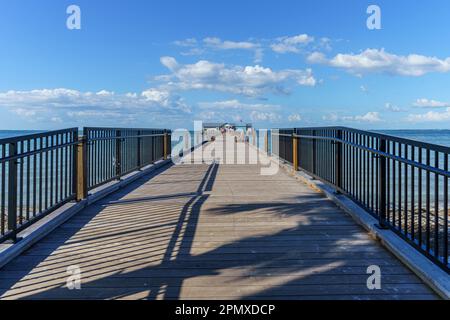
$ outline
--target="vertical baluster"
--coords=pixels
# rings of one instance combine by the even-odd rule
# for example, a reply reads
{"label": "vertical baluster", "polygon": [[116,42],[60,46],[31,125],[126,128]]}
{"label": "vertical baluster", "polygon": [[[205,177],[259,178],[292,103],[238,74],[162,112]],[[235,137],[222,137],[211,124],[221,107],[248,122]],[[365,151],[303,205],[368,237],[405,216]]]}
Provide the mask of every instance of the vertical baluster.
{"label": "vertical baluster", "polygon": [[[422,176],[422,170],[420,167],[418,170],[418,238],[419,246],[422,247],[422,236],[423,232],[422,227],[423,229],[422,222],[422,193],[422,185],[423,181]],[[419,147],[418,160],[419,163],[422,164],[422,147]]]}
{"label": "vertical baluster", "polygon": [[58,134],[54,136],[55,141],[56,139],[55,148],[56,146],[55,153],[55,199],[55,203],[58,203],[59,195],[59,147],[58,149],[59,141],[59,134]]}
{"label": "vertical baluster", "polygon": [[[33,210],[33,217],[35,217],[37,212],[37,201],[38,191],[37,186],[38,188],[37,179],[37,173],[38,169],[37,168],[37,156],[36,152],[33,155],[33,206],[32,204]],[[36,151],[37,147],[37,144],[38,138],[34,138],[33,141],[33,151]]]}
{"label": "vertical baluster", "polygon": [[[19,173],[18,178],[19,188],[18,192],[19,194],[18,198],[19,204],[18,215],[19,213],[19,224],[22,224],[24,221],[24,214],[23,210],[24,208],[23,204],[24,200],[24,169],[23,162],[26,160],[22,157],[17,159],[17,160],[19,167]],[[24,141],[19,141],[17,145],[18,149],[18,154],[21,154],[20,155],[24,153]]]}
{"label": "vertical baluster", "polygon": [[17,144],[14,142],[9,144],[8,156],[12,159],[8,161],[8,225],[8,231],[10,235],[9,237],[13,242],[17,242],[17,159],[15,158],[17,154]]}
{"label": "vertical baluster", "polygon": [[54,142],[54,135],[51,135],[50,138],[50,145],[52,148],[50,151],[50,186],[49,184],[50,190],[50,200],[49,207],[52,207],[54,202],[53,198],[54,194],[54,185],[53,181],[54,173],[54,148],[53,150]]}
{"label": "vertical baluster", "polygon": [[[410,217],[411,225],[410,230],[411,236],[411,238],[414,242],[415,238],[415,215],[416,217],[415,210],[415,167],[411,165],[411,185],[410,194],[411,200],[410,198],[411,214],[411,219]],[[415,161],[415,150],[416,150],[414,146],[411,146],[411,159],[414,163]]]}
{"label": "vertical baluster", "polygon": [[[405,162],[404,169],[404,233],[407,237],[408,233],[408,181],[408,166]],[[409,155],[408,145],[406,143],[404,146],[404,159],[408,159]]]}
{"label": "vertical baluster", "polygon": [[[402,228],[402,162],[398,160],[398,228],[401,232]],[[402,157],[402,144],[399,143],[398,146],[399,156]]]}
{"label": "vertical baluster", "polygon": [[[443,202],[444,208],[443,212],[444,218],[443,241],[443,247],[444,245],[443,251],[444,265],[448,267],[449,261],[448,262],[449,251],[448,247],[449,239],[448,223],[449,224],[448,218],[449,214],[448,199],[449,190],[448,189],[448,178],[446,175],[444,178],[444,197]],[[449,154],[444,154],[444,170],[448,172],[449,170],[449,164],[448,166],[449,158]]]}
{"label": "vertical baluster", "polygon": [[[0,215],[1,213],[0,222],[0,234],[3,235],[5,234],[6,224],[5,220],[6,210],[6,162],[3,161],[1,164],[2,169],[1,172],[1,210]],[[2,158],[6,158],[6,144],[2,144],[1,146],[2,152]]]}
{"label": "vertical baluster", "polygon": [[[434,255],[437,259],[439,256],[439,174],[435,173],[434,178]],[[435,168],[439,168],[439,152],[435,151],[434,155],[435,159],[435,163],[434,166]]]}
{"label": "vertical baluster", "polygon": [[[426,249],[429,253],[430,249],[430,172],[428,169],[426,172]],[[429,168],[430,164],[430,149],[426,148],[426,164]]]}
{"label": "vertical baluster", "polygon": [[[26,159],[26,208],[26,215],[25,217],[27,221],[30,219],[30,181],[30,168],[31,168],[30,164],[31,156],[27,156]],[[31,148],[30,150],[31,144],[31,140],[29,139],[27,140],[26,141],[26,152],[30,154]]]}

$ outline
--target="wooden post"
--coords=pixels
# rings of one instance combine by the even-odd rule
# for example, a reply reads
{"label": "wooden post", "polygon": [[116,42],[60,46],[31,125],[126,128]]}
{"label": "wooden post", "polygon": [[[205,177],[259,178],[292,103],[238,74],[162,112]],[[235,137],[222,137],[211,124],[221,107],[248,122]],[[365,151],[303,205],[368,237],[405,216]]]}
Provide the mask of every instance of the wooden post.
{"label": "wooden post", "polygon": [[265,150],[266,154],[269,154],[269,139],[268,130],[266,130],[265,133]]}
{"label": "wooden post", "polygon": [[168,156],[167,151],[168,136],[167,132],[164,132],[163,151],[164,150],[163,152],[164,156],[164,160],[166,160]]}
{"label": "wooden post", "polygon": [[293,169],[294,171],[298,171],[298,139],[293,133]]}
{"label": "wooden post", "polygon": [[76,177],[77,181],[76,188],[76,200],[79,201],[86,198],[88,194],[87,189],[87,161],[86,153],[87,141],[86,136],[81,136],[78,138],[77,151],[77,158]]}

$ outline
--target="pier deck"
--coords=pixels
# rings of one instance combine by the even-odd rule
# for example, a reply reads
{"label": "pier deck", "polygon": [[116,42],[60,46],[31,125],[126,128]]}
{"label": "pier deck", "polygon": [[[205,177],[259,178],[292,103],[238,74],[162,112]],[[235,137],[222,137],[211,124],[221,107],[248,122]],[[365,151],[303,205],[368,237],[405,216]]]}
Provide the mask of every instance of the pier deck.
{"label": "pier deck", "polygon": [[[300,183],[281,170],[276,175],[261,176],[259,165],[184,164],[162,168],[156,173],[142,178],[82,211],[0,270],[0,296],[4,299],[258,299],[436,299],[436,295],[415,275],[375,241],[347,215],[321,194]],[[368,290],[366,283],[368,276],[366,269],[371,265],[381,266],[382,281],[380,290]],[[81,272],[81,290],[69,290],[66,286],[68,266],[78,266]]]}

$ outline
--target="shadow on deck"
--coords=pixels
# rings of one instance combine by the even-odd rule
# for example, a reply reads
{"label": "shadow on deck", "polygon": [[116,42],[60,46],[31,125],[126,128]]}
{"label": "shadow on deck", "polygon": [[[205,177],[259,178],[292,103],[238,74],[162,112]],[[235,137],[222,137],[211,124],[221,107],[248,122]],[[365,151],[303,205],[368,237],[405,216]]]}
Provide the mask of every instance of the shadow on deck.
{"label": "shadow on deck", "polygon": [[[159,170],[159,174],[145,177],[81,212],[23,254],[0,270],[0,296],[4,299],[337,299],[431,299],[437,297],[420,280],[390,254],[373,240],[332,202],[281,172],[275,176],[265,177],[258,175],[258,166],[213,165],[184,165],[168,167]],[[382,273],[382,290],[368,290],[366,283],[368,276],[365,271],[369,265],[380,265]],[[81,290],[69,290],[66,285],[70,265],[81,269]]]}

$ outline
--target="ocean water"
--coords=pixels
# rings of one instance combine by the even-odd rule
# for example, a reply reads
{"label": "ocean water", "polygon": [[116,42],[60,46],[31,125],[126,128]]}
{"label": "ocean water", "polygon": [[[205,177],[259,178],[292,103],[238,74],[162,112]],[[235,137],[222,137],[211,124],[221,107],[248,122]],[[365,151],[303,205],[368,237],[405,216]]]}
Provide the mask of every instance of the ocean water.
{"label": "ocean water", "polygon": [[0,139],[1,139],[18,136],[32,134],[40,132],[42,132],[42,130],[0,130]]}
{"label": "ocean water", "polygon": [[408,139],[420,141],[428,143],[436,144],[450,147],[450,130],[378,130],[374,132],[378,132],[389,135],[396,136]]}

